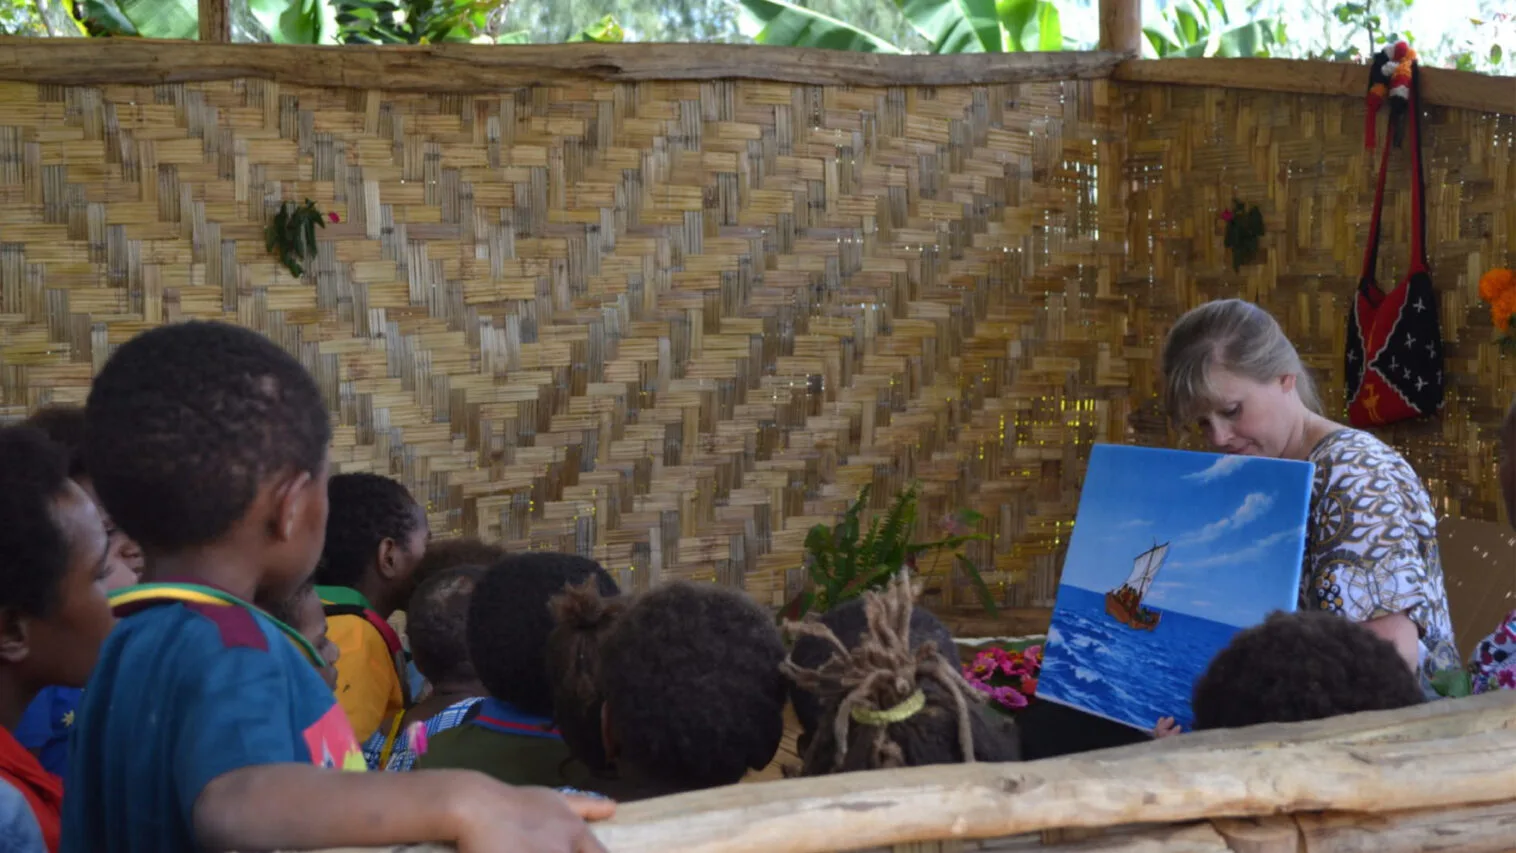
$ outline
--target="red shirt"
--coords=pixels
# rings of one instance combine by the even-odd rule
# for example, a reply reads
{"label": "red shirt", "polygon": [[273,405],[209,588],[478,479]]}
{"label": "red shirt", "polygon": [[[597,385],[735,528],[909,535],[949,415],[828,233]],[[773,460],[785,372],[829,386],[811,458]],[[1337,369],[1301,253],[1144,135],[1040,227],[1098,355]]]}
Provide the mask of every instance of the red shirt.
{"label": "red shirt", "polygon": [[8,730],[0,727],[0,776],[8,781],[25,796],[34,814],[46,845],[50,853],[57,853],[60,844],[63,785],[59,777],[46,771],[35,757],[18,742]]}

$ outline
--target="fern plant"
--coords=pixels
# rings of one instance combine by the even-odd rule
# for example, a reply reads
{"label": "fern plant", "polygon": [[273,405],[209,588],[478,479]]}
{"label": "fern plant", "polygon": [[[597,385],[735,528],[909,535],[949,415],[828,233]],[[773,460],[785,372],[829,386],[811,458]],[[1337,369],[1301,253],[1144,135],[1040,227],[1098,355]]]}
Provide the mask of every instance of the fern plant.
{"label": "fern plant", "polygon": [[988,539],[985,535],[969,532],[983,519],[980,513],[963,509],[949,518],[943,538],[925,542],[911,542],[917,519],[919,491],[914,484],[898,494],[884,516],[876,516],[865,530],[862,520],[872,488],[866,485],[836,525],[817,524],[809,531],[804,544],[810,587],[791,600],[781,613],[781,619],[799,619],[812,610],[826,612],[870,589],[882,589],[901,568],[917,570],[922,555],[934,554],[934,561],[922,574],[937,574],[937,556],[953,555],[946,575],[954,564],[962,568],[985,609],[993,615],[998,609],[975,564],[959,551],[967,542]]}

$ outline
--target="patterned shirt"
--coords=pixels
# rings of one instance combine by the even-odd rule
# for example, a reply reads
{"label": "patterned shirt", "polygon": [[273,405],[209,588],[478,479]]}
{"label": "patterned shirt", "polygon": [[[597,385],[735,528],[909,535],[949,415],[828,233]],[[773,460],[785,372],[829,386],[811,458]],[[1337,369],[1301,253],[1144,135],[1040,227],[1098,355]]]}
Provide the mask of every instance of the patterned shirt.
{"label": "patterned shirt", "polygon": [[1301,610],[1316,609],[1337,613],[1357,623],[1404,612],[1419,630],[1422,689],[1429,699],[1438,697],[1431,684],[1432,673],[1462,667],[1454,642],[1436,533],[1436,518],[1427,492],[1413,469],[1397,452],[1367,432],[1345,428],[1320,441],[1308,459],[1316,465],[1300,604]]}
{"label": "patterned shirt", "polygon": [[470,711],[482,701],[482,697],[471,697],[452,704],[423,722],[414,723],[396,737],[394,746],[383,767],[379,766],[388,737],[383,726],[362,746],[369,768],[398,772],[410,771],[419,756],[425,753],[428,740],[441,732],[458,726],[467,718]]}

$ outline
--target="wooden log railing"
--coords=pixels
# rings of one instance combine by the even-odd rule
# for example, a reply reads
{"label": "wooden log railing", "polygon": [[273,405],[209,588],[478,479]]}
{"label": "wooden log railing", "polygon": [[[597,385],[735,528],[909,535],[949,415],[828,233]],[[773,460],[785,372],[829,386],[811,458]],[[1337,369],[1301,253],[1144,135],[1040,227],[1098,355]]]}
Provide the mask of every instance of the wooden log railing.
{"label": "wooden log railing", "polygon": [[1516,821],[1516,693],[1502,693],[1316,722],[1205,733],[1075,757],[1023,764],[937,766],[743,785],[624,805],[615,820],[597,827],[597,834],[612,853],[821,853],[965,839],[1008,839],[986,849],[1075,851],[1250,851],[1254,853],[1327,853],[1423,851],[1431,841],[1443,853],[1509,850]]}

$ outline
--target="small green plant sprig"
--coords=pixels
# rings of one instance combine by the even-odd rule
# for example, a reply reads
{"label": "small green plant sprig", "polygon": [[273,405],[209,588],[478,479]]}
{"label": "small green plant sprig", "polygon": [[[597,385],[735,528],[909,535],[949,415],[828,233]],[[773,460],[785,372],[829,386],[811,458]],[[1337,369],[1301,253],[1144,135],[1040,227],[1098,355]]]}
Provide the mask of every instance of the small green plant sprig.
{"label": "small green plant sprig", "polygon": [[1220,217],[1226,224],[1224,246],[1231,251],[1234,272],[1244,265],[1252,263],[1256,257],[1260,238],[1265,232],[1265,224],[1260,209],[1255,205],[1248,207],[1240,200],[1234,199],[1232,208],[1221,212]]}
{"label": "small green plant sprig", "polygon": [[294,278],[301,278],[304,272],[304,264],[314,257],[317,251],[315,232],[317,227],[324,228],[328,219],[334,223],[341,222],[337,213],[323,214],[308,197],[302,204],[285,201],[265,230],[266,250],[275,256]]}
{"label": "small green plant sprig", "polygon": [[[899,493],[884,516],[875,518],[865,531],[861,522],[872,489],[866,485],[835,527],[819,523],[809,531],[805,541],[806,565],[812,586],[792,599],[780,613],[781,620],[798,620],[813,610],[824,613],[870,589],[883,589],[902,568],[916,570],[919,555],[952,553],[952,564],[962,567],[987,613],[998,613],[994,600],[974,563],[958,550],[968,542],[988,539],[985,535],[971,532],[984,516],[966,508],[943,519],[944,538],[926,542],[910,542],[917,517],[918,488],[913,485]],[[922,575],[937,574],[935,560]]]}

